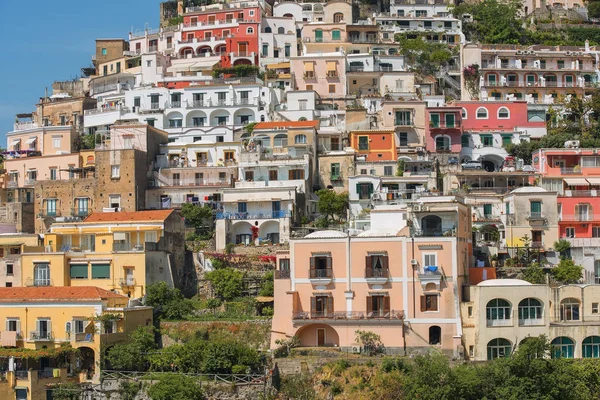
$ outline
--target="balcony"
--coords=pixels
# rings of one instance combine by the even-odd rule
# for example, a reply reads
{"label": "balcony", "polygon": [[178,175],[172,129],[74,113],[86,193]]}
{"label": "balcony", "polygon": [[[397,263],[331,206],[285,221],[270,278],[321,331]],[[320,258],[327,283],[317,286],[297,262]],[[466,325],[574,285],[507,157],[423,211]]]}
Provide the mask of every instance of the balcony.
{"label": "balcony", "polygon": [[128,277],[130,278],[120,278],[119,283],[120,286],[123,287],[131,287],[136,285],[136,281],[135,278],[134,278]]}
{"label": "balcony", "polygon": [[379,284],[379,285],[387,283],[389,278],[389,268],[365,268],[365,277],[368,284]]}
{"label": "balcony", "polygon": [[276,270],[274,274],[275,279],[290,279],[290,271],[288,270]]}
{"label": "balcony", "polygon": [[51,279],[39,279],[28,278],[25,282],[25,286],[30,287],[44,287],[53,286],[53,283]]}
{"label": "balcony", "polygon": [[364,70],[364,66],[349,66],[348,71],[351,72],[363,72]]}
{"label": "balcony", "polygon": [[595,197],[599,196],[600,192],[600,191],[596,190],[565,190],[563,194],[559,194],[559,197]]}
{"label": "balcony", "polygon": [[26,180],[25,178],[25,182],[24,185],[27,186],[34,186],[36,182],[36,179],[28,178]]}
{"label": "balcony", "polygon": [[71,332],[70,334],[70,338],[72,342],[81,343],[81,342],[86,343],[93,343],[94,341],[94,334],[90,333],[77,333]]}
{"label": "balcony", "polygon": [[513,323],[511,318],[507,318],[505,319],[486,319],[486,326],[489,327],[512,327]]}
{"label": "balcony", "polygon": [[187,108],[206,108],[210,107],[210,106],[209,102],[201,100],[196,100],[192,102],[187,104]]}
{"label": "balcony", "polygon": [[450,228],[435,229],[415,230],[414,235],[416,237],[456,237],[456,227],[448,227]]}
{"label": "balcony", "polygon": [[560,171],[562,175],[579,175],[583,172],[581,172],[581,167],[577,166],[575,167],[564,167],[560,168]]}
{"label": "balcony", "polygon": [[167,104],[167,108],[181,108],[181,101],[172,101]]}
{"label": "balcony", "polygon": [[541,326],[545,325],[543,316],[542,318],[530,318],[518,319],[518,322],[519,326]]}
{"label": "balcony", "polygon": [[310,270],[309,276],[310,280],[313,285],[325,286],[331,283],[333,276],[333,270],[330,268],[323,268],[319,269],[315,268]]}
{"label": "balcony", "polygon": [[439,270],[438,266],[425,266],[418,274],[419,281],[420,281],[424,291],[428,283],[435,283],[437,290],[440,290],[441,281],[444,275]]}
{"label": "balcony", "polygon": [[339,76],[337,71],[327,71],[327,78],[338,78]]}
{"label": "balcony", "polygon": [[282,211],[264,212],[260,213],[240,212],[220,212],[216,214],[216,219],[235,220],[244,220],[267,219],[271,219],[290,218],[292,214],[288,211]]}
{"label": "balcony", "polygon": [[596,221],[600,218],[595,218],[595,217],[592,213],[588,213],[586,214],[560,215],[558,219],[560,220],[558,221],[580,222],[589,222]]}
{"label": "balcony", "polygon": [[315,73],[310,71],[306,71],[304,74],[304,79],[307,80],[317,80],[316,75]]}
{"label": "balcony", "polygon": [[113,251],[116,252],[144,252],[145,248],[145,244],[124,243],[120,242],[116,242],[114,243],[113,244]]}
{"label": "balcony", "polygon": [[358,321],[365,322],[371,320],[378,321],[375,323],[379,323],[382,321],[394,321],[398,322],[403,320],[405,317],[404,312],[401,310],[366,311],[338,311],[330,312],[317,310],[313,310],[310,312],[304,311],[294,313],[292,317],[295,324],[300,323],[304,320],[310,321],[308,320],[321,319],[327,319],[334,323],[337,319],[341,323],[348,323],[345,321]]}
{"label": "balcony", "polygon": [[31,331],[30,334],[29,339],[32,341],[53,341],[54,339],[53,335],[51,332],[37,331]]}
{"label": "balcony", "polygon": [[541,212],[529,212],[527,216],[527,220],[532,221],[542,221],[546,220],[545,214]]}

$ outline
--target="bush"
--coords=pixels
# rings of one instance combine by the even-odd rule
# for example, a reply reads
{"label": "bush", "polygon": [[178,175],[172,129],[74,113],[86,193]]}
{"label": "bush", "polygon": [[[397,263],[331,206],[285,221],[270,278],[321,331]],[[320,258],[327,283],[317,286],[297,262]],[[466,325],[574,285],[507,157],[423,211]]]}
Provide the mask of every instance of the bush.
{"label": "bush", "polygon": [[114,347],[110,348],[106,357],[112,368],[116,370],[131,371],[144,371],[148,369],[149,361],[147,353],[157,348],[155,341],[153,332],[150,328],[141,326],[131,334],[129,343],[123,344],[116,344]]}
{"label": "bush", "polygon": [[272,307],[266,306],[268,307],[263,307],[261,311],[262,316],[268,317],[272,317],[274,313],[274,311],[273,307]]}
{"label": "bush", "polygon": [[152,400],[179,400],[183,399],[190,400],[201,400],[205,399],[200,385],[196,379],[180,374],[168,374],[170,375],[161,376],[159,382],[151,386],[148,392],[149,395]]}
{"label": "bush", "polygon": [[[206,274],[206,279],[210,281],[216,297],[226,301],[241,296],[244,289],[244,275],[241,271],[231,268],[223,268],[217,269]],[[213,265],[214,267],[214,260]]]}
{"label": "bush", "polygon": [[165,282],[157,282],[148,286],[146,297],[145,304],[154,308],[158,315],[171,320],[178,320],[183,319],[190,315],[193,309],[193,306],[190,300],[184,298],[179,289],[169,287],[169,285]]}
{"label": "bush", "polygon": [[246,374],[248,367],[244,365],[233,365],[231,369],[232,374]]}
{"label": "bush", "polygon": [[562,258],[557,266],[552,269],[552,274],[555,279],[559,282],[563,284],[573,284],[577,283],[581,280],[582,276],[583,267],[576,265],[572,259]]}
{"label": "bush", "polygon": [[273,271],[269,271],[263,276],[263,280],[261,284],[261,287],[259,291],[259,296],[263,296],[270,297],[274,296],[274,275]]}

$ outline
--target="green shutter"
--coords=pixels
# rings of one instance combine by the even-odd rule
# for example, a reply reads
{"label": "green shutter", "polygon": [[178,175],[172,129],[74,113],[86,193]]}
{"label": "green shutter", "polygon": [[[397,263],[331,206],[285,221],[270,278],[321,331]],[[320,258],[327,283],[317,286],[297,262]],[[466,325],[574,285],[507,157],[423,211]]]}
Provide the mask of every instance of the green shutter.
{"label": "green shutter", "polygon": [[440,115],[438,114],[431,114],[430,117],[432,127],[438,128],[440,125]]}
{"label": "green shutter", "polygon": [[75,265],[70,265],[70,278],[73,279],[87,279],[88,277],[88,265],[86,264],[73,264]]}
{"label": "green shutter", "polygon": [[447,114],[449,113],[445,114],[445,124],[447,128],[454,128],[455,124],[455,115],[453,114]]}
{"label": "green shutter", "polygon": [[332,39],[335,40],[340,40],[341,38],[341,32],[338,30],[333,30],[332,33]]}
{"label": "green shutter", "polygon": [[531,202],[530,203],[530,209],[531,213],[541,213],[541,202],[537,201],[533,201]]}
{"label": "green shutter", "polygon": [[316,30],[315,33],[315,41],[318,42],[322,42],[323,40],[323,31],[321,30]]}
{"label": "green shutter", "polygon": [[92,279],[110,279],[110,264],[92,264]]}
{"label": "green shutter", "polygon": [[371,196],[373,194],[374,188],[373,184],[371,183],[367,184],[369,185],[369,196]]}
{"label": "green shutter", "polygon": [[491,215],[492,213],[492,204],[484,204],[484,215],[487,216]]}

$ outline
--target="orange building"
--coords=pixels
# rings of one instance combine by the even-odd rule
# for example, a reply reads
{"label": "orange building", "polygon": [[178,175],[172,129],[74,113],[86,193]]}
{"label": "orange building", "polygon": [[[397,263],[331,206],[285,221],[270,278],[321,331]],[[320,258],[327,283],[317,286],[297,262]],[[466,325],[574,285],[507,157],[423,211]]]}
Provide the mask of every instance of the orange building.
{"label": "orange building", "polygon": [[351,147],[355,149],[359,156],[366,155],[366,161],[396,161],[397,157],[395,139],[395,135],[393,130],[363,130],[359,131],[354,131],[350,132],[350,141]]}

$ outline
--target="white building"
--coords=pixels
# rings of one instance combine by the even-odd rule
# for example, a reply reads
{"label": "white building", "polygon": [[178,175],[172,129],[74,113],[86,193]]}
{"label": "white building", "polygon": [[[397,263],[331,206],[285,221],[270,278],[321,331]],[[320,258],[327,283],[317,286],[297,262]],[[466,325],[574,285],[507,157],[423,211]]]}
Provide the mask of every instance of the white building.
{"label": "white building", "polygon": [[263,17],[262,22],[261,33],[259,37],[260,55],[260,64],[263,66],[267,64],[289,61],[290,57],[294,57],[298,55],[297,47],[297,34],[296,25],[294,19],[289,17]]}

